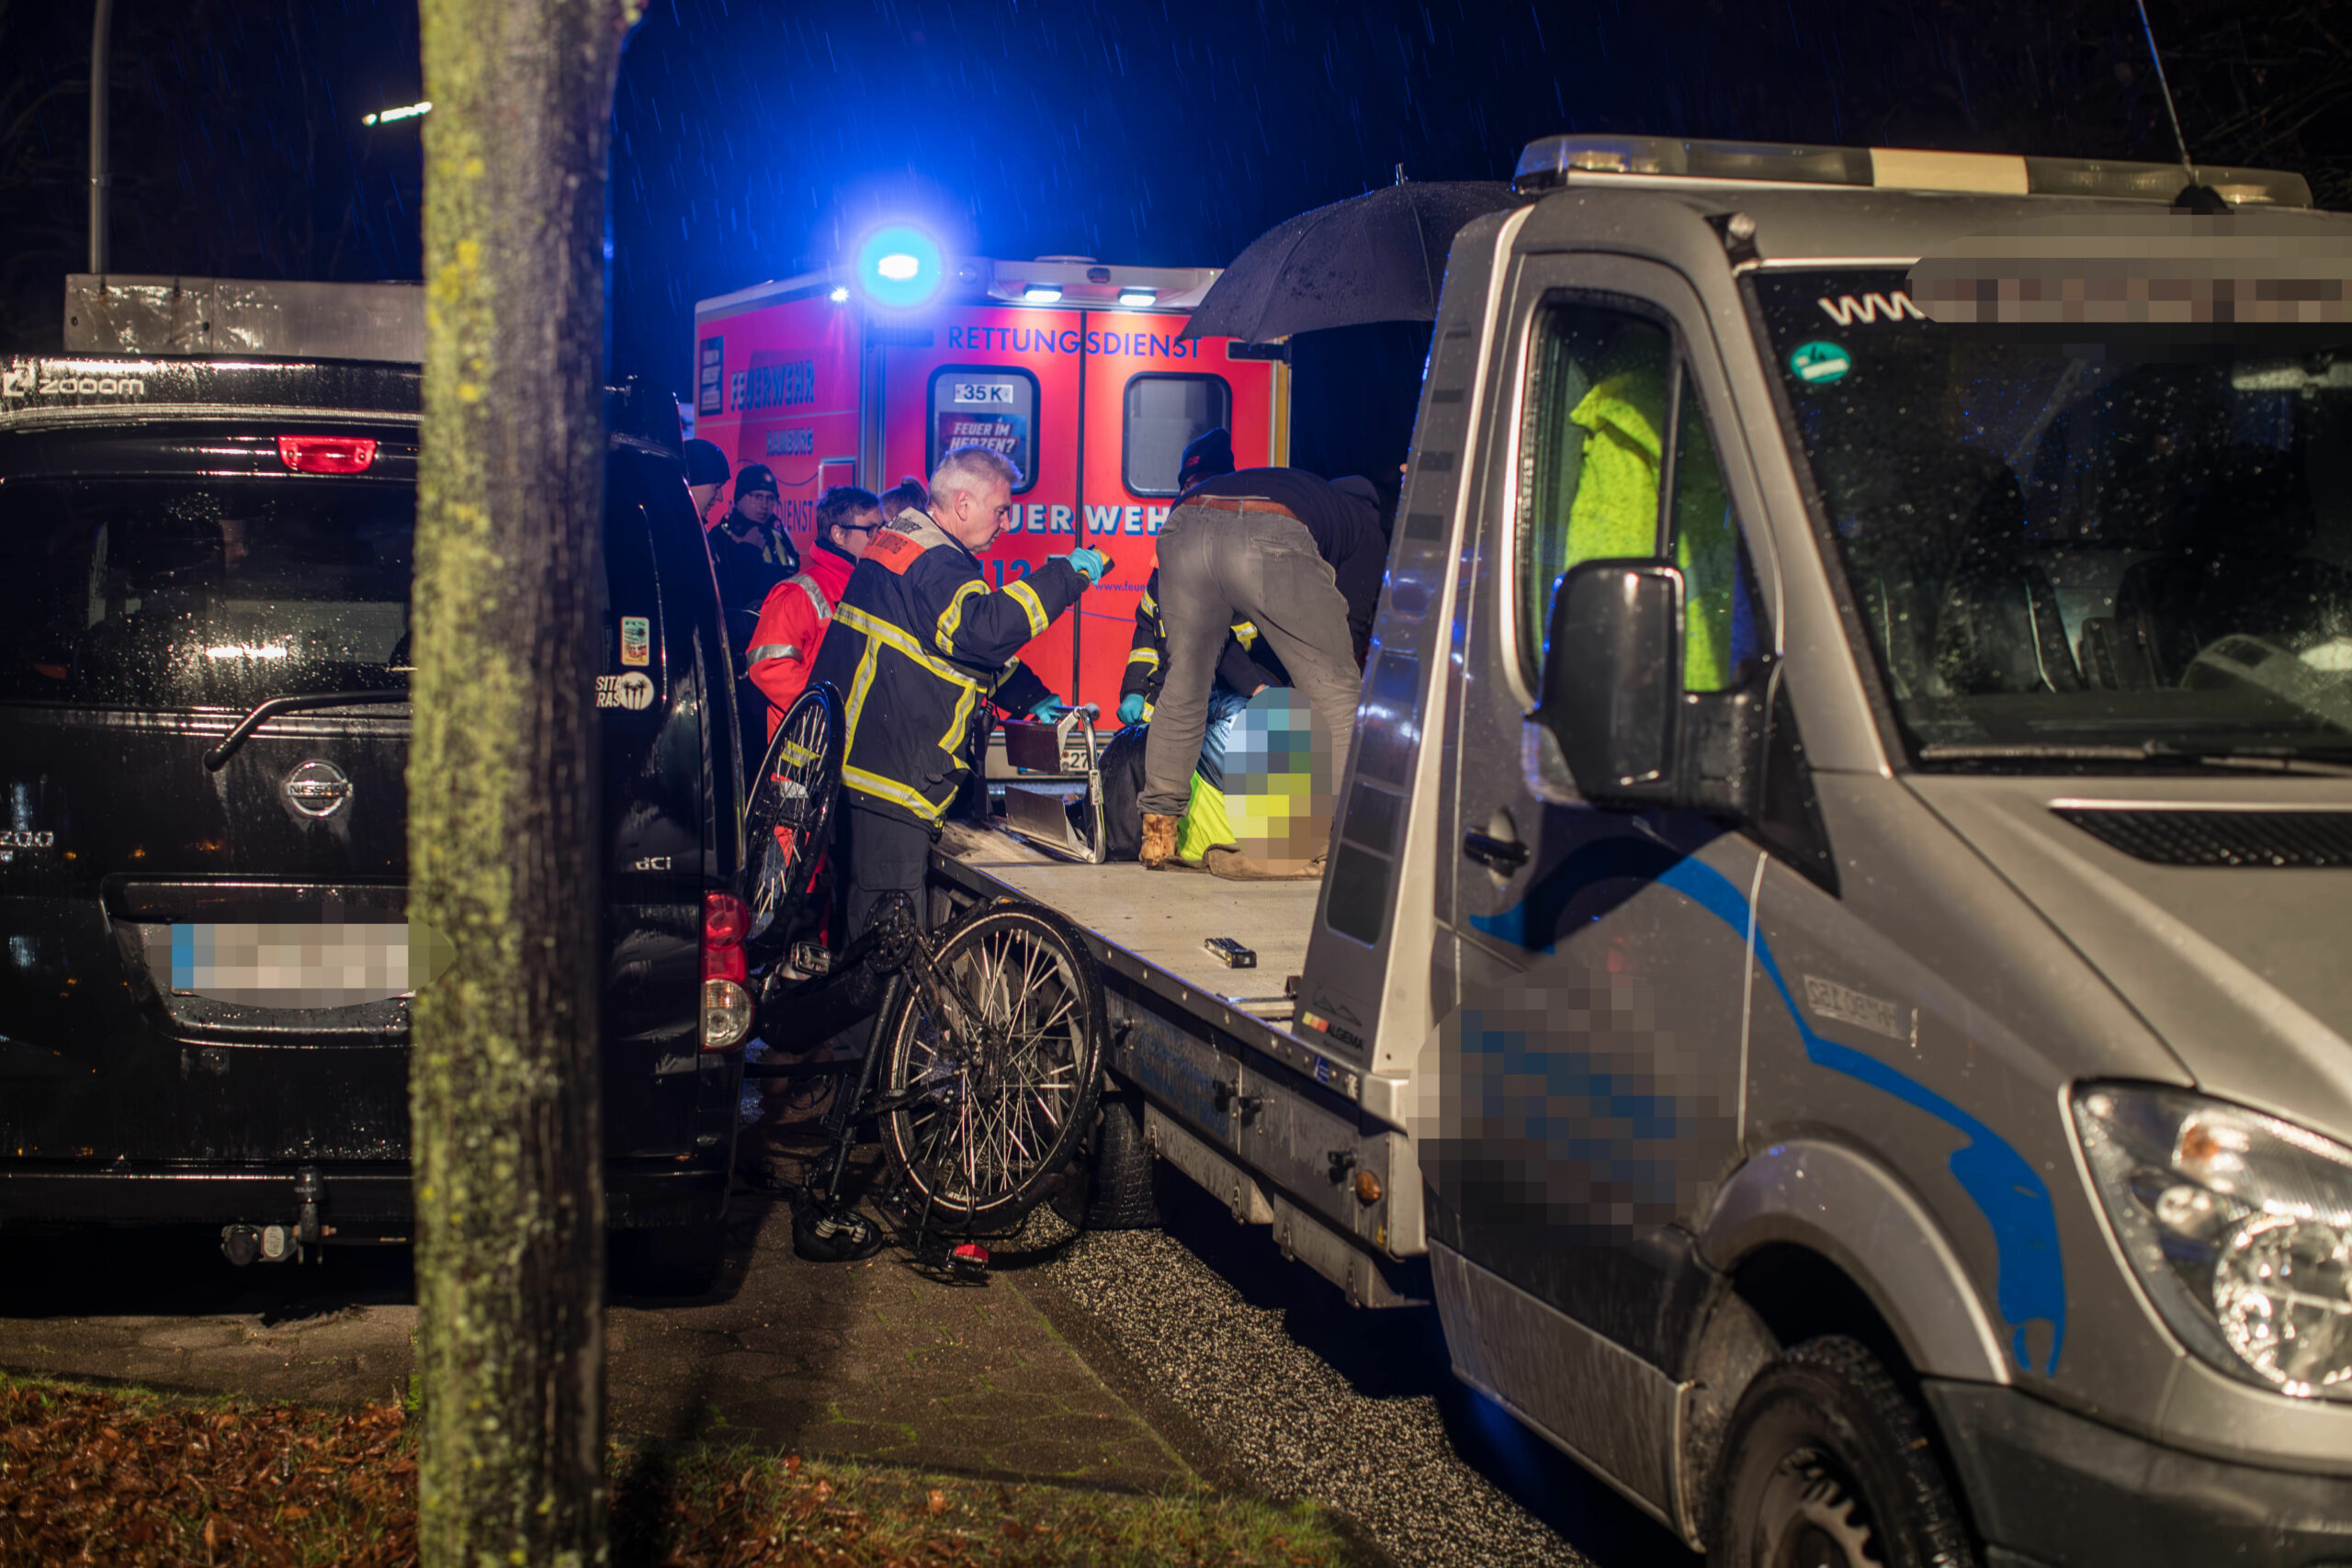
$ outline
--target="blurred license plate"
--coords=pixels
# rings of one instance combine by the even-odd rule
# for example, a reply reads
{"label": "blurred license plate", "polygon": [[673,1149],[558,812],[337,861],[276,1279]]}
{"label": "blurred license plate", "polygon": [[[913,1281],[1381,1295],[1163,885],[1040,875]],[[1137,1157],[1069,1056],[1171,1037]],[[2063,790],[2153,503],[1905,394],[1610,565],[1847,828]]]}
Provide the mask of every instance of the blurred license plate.
{"label": "blurred license plate", "polygon": [[306,922],[188,922],[149,927],[146,951],[152,975],[167,990],[248,1006],[322,1009],[383,1000],[412,993],[410,929],[405,923],[328,919]]}

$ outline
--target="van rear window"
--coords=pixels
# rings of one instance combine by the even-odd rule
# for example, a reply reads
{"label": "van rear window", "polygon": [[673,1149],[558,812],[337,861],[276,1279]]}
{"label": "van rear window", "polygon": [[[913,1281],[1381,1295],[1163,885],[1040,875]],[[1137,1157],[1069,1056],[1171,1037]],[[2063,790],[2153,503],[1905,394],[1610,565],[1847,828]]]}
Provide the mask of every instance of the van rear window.
{"label": "van rear window", "polygon": [[410,672],[409,607],[415,501],[412,487],[378,481],[207,477],[162,479],[11,479],[0,488],[0,698],[131,709],[246,706],[275,694],[404,688]]}

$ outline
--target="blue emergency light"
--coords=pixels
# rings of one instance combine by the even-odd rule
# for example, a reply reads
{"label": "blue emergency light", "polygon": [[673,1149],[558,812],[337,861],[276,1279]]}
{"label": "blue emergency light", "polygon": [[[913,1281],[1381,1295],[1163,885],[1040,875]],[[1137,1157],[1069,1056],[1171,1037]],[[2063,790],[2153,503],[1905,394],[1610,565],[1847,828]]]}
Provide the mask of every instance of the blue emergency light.
{"label": "blue emergency light", "polygon": [[910,225],[894,224],[876,230],[862,242],[857,254],[856,275],[863,292],[873,304],[889,309],[912,309],[929,302],[944,282],[944,267],[939,245],[932,236]]}

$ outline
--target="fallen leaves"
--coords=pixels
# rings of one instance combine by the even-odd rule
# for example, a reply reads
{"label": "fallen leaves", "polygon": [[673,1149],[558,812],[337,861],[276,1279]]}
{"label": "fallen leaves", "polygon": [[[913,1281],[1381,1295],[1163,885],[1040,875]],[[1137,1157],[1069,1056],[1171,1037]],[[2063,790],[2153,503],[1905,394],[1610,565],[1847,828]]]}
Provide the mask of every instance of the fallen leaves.
{"label": "fallen leaves", "polygon": [[[417,1553],[414,1438],[397,1403],[342,1413],[287,1405],[191,1405],[150,1396],[0,1380],[0,1563],[237,1568],[413,1568]],[[746,1447],[670,1449],[618,1443],[611,1452],[612,1562],[618,1568],[1291,1568],[1345,1561],[1345,1551],[1318,1514],[1205,1492],[1150,1497],[971,1480],[853,1464],[817,1464]]]}
{"label": "fallen leaves", "polygon": [[294,1568],[332,1561],[366,1568],[395,1568],[415,1558],[413,1466],[396,1475],[387,1459],[404,1439],[403,1418],[397,1406],[376,1406],[338,1416],[281,1404],[195,1409],[52,1385],[0,1385],[0,1421],[7,1456],[0,1467],[0,1561],[139,1565],[200,1562]]}

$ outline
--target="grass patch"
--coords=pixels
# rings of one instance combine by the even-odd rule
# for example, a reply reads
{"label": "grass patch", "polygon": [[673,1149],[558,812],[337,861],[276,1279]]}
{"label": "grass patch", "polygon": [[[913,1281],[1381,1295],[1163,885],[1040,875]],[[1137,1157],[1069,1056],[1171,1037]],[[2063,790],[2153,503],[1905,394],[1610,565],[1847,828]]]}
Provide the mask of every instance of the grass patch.
{"label": "grass patch", "polygon": [[[397,1403],[346,1412],[92,1389],[50,1380],[0,1378],[0,1562],[403,1568],[416,1560],[414,1432]],[[1311,1568],[1354,1559],[1318,1508],[1224,1495],[1206,1489],[1144,1496],[1039,1484],[1010,1484],[773,1453],[746,1445],[668,1448],[616,1441],[610,1451],[613,1564],[668,1568],[894,1568],[913,1563],[985,1568]]]}

